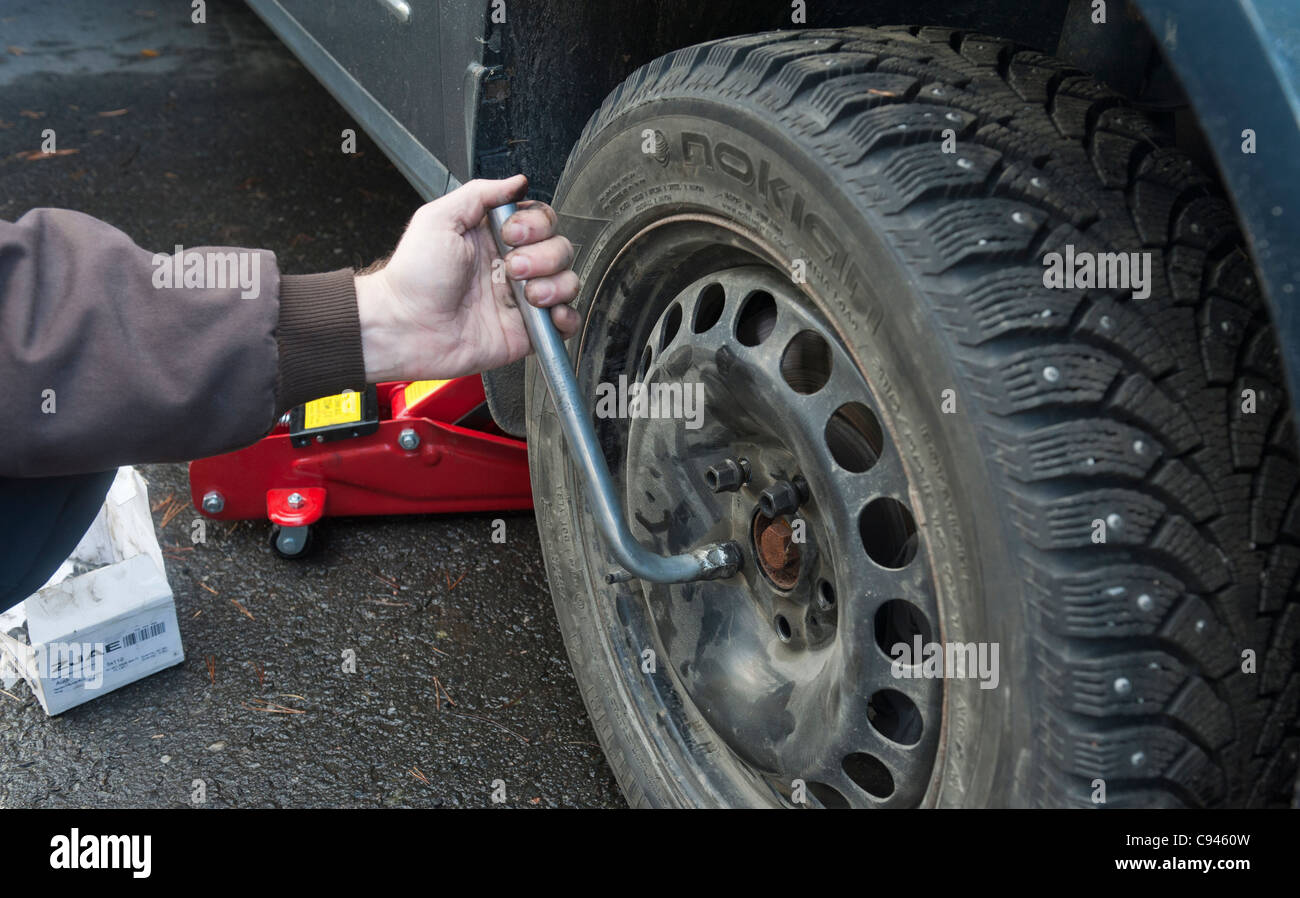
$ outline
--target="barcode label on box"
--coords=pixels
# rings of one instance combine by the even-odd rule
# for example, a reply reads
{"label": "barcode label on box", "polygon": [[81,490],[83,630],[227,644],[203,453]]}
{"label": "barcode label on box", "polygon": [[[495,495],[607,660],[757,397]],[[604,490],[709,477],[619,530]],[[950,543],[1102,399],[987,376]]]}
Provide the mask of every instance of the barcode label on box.
{"label": "barcode label on box", "polygon": [[155,622],[147,626],[142,627],[123,636],[122,641],[123,645],[128,647],[157,636],[165,632],[165,622]]}

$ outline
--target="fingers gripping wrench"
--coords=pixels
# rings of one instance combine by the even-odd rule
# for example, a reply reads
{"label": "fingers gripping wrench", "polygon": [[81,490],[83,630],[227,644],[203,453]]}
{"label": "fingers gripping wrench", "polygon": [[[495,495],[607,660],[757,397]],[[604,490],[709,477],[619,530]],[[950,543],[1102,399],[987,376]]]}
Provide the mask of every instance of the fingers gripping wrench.
{"label": "fingers gripping wrench", "polygon": [[[709,544],[679,555],[661,556],[647,550],[634,539],[626,523],[623,511],[588,413],[583,404],[568,353],[547,309],[540,309],[526,302],[523,281],[509,281],[556,411],[572,458],[578,468],[600,532],[606,545],[624,570],[606,575],[609,583],[636,578],[659,583],[673,583],[733,577],[744,560],[738,543],[731,541]],[[502,229],[517,207],[512,203],[489,210],[491,229],[503,258],[511,247],[502,241]]]}

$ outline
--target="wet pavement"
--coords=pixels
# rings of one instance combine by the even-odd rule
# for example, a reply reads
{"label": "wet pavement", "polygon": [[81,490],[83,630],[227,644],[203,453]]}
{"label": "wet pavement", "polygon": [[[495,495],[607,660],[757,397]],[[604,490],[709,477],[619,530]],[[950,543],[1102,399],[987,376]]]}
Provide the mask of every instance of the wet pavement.
{"label": "wet pavement", "polygon": [[[622,800],[590,727],[555,623],[533,517],[526,514],[328,520],[321,526],[311,559],[286,562],[270,551],[265,521],[209,525],[205,544],[190,544],[194,510],[187,505],[160,525],[189,491],[184,465],[144,465],[177,606],[186,662],[50,719],[22,683],[0,698],[0,807],[190,807],[201,779],[207,806],[622,806]],[[169,251],[175,243],[237,245],[274,250],[285,273],[302,273],[363,265],[389,252],[420,199],[358,128],[360,154],[342,155],[340,131],[356,125],[245,6],[209,1],[207,25],[190,24],[188,3],[7,0],[0,8],[0,218],[10,220],[39,205],[73,208],[104,219],[150,250]],[[49,128],[62,155],[29,159]],[[496,516],[506,520],[506,543],[490,540]],[[505,802],[491,801],[496,779],[504,784]],[[355,653],[355,674],[343,671],[346,651]]]}

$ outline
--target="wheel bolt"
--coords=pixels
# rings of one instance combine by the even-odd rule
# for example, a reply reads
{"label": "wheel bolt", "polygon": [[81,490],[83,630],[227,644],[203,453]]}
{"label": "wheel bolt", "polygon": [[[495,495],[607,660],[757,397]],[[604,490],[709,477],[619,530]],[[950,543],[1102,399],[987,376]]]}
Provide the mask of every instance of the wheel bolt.
{"label": "wheel bolt", "polygon": [[806,480],[797,474],[792,481],[779,480],[761,492],[759,502],[761,512],[769,518],[790,514],[796,511],[802,502],[807,501],[809,494]]}
{"label": "wheel bolt", "polygon": [[705,475],[706,483],[713,492],[718,493],[738,490],[745,483],[749,480],[750,468],[749,462],[745,458],[734,459],[728,458],[723,461],[708,468]]}

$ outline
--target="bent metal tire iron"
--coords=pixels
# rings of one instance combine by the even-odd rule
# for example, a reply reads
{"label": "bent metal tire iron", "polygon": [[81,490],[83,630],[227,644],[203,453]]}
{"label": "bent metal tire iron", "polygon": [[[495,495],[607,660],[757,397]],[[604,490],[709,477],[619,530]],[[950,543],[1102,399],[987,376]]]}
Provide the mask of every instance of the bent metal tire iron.
{"label": "bent metal tire iron", "polygon": [[[578,466],[598,527],[607,546],[624,570],[612,572],[605,578],[612,583],[635,578],[658,583],[676,583],[727,578],[735,575],[743,560],[739,544],[733,541],[710,544],[671,557],[654,554],[636,542],[630,531],[587,412],[581,401],[572,364],[548,310],[529,305],[524,295],[524,281],[509,281],[565,436],[571,457]],[[488,221],[503,258],[511,248],[501,237],[503,225],[517,210],[512,202],[490,210]]]}

